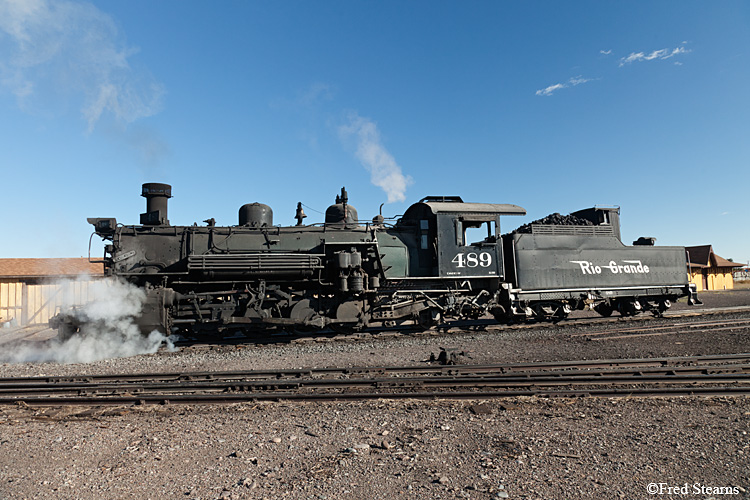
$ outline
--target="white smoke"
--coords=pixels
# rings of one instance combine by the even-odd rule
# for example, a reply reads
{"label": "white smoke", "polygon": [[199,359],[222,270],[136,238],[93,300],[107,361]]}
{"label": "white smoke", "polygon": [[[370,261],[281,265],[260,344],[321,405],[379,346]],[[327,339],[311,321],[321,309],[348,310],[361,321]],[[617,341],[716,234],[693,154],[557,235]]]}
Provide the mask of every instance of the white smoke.
{"label": "white smoke", "polygon": [[169,337],[157,331],[153,331],[147,336],[142,335],[133,318],[140,313],[147,296],[142,289],[120,280],[103,279],[92,281],[88,285],[88,301],[83,304],[74,304],[72,290],[76,283],[68,282],[61,284],[64,296],[63,310],[73,309],[75,318],[83,324],[81,331],[64,340],[55,338],[45,343],[39,342],[26,342],[3,346],[3,351],[0,355],[0,362],[17,363],[29,362],[86,363],[107,359],[154,353],[165,343],[170,351],[175,349]]}
{"label": "white smoke", "polygon": [[0,85],[14,93],[22,109],[31,108],[43,102],[47,106],[72,98],[81,100],[81,112],[91,132],[102,116],[109,114],[121,122],[129,123],[139,118],[150,116],[159,111],[164,89],[144,68],[137,69],[132,66],[131,59],[138,49],[125,46],[112,18],[89,3],[64,0],[0,0]]}
{"label": "white smoke", "polygon": [[413,178],[404,175],[401,168],[396,162],[394,158],[381,143],[380,135],[376,123],[353,112],[348,117],[348,123],[339,127],[339,133],[343,141],[353,137],[356,141],[356,148],[355,155],[362,164],[371,174],[371,182],[385,191],[389,203],[406,200],[405,194],[407,187],[413,183]]}

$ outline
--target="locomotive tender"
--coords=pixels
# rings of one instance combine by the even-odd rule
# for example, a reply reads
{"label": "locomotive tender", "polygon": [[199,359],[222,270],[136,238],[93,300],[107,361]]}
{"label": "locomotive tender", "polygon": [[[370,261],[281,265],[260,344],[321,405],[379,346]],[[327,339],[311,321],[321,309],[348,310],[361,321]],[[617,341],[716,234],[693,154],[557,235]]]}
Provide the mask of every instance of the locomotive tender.
{"label": "locomotive tender", "polygon": [[[500,234],[500,217],[527,214],[523,208],[508,204],[465,203],[458,197],[427,197],[414,204],[392,225],[381,216],[361,223],[343,188],[326,212],[324,224],[303,225],[304,212],[298,203],[296,226],[274,226],[271,207],[257,202],[240,207],[238,226],[217,226],[212,218],[203,226],[171,226],[167,217],[167,201],[171,196],[171,185],[148,182],[141,187],[148,206],[138,225],[121,225],[113,218],[87,219],[107,243],[103,262],[106,275],[124,279],[144,289],[147,301],[136,323],[145,334],[155,330],[193,335],[220,335],[276,328],[310,331],[322,329],[358,330],[366,327],[408,325],[431,326],[442,320],[477,318],[488,313],[502,323],[523,319],[560,320],[576,309],[593,309],[606,317],[615,311],[628,316],[648,309],[659,315],[676,299],[686,296],[691,304],[697,300],[694,287],[688,284],[684,247],[624,246],[620,240],[618,208],[594,208],[574,213],[591,224],[584,226],[531,225],[531,232]],[[79,326],[72,317],[57,317],[57,324],[75,330]]]}

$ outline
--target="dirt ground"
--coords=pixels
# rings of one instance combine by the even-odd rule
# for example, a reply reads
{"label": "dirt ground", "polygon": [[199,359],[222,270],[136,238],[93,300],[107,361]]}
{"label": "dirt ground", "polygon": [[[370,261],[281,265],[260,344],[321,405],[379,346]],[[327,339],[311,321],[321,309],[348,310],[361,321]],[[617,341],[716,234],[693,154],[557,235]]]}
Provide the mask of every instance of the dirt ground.
{"label": "dirt ground", "polygon": [[[488,401],[376,401],[341,403],[251,403],[226,406],[160,406],[33,408],[22,405],[0,406],[0,499],[164,499],[370,499],[393,498],[549,499],[650,498],[725,499],[750,498],[750,397],[683,398],[564,399],[524,398]],[[750,352],[750,332],[743,330],[676,334],[604,341],[587,340],[578,327],[561,325],[535,329],[512,329],[434,337],[412,337],[343,343],[309,343],[255,347],[197,348],[82,364],[0,364],[0,377],[108,373],[421,363],[441,347],[461,350],[467,363],[533,361]],[[733,317],[749,317],[750,290],[702,293],[703,307],[727,307]],[[689,321],[675,318],[655,321]]]}

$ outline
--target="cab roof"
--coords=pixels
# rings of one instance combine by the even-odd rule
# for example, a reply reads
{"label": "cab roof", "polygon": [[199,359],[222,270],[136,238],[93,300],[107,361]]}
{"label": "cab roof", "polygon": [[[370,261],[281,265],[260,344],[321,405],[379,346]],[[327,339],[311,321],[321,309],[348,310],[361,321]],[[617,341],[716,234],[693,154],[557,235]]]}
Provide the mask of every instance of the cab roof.
{"label": "cab roof", "polygon": [[506,204],[468,203],[464,202],[458,197],[444,197],[445,201],[434,201],[437,197],[430,197],[410,206],[404,214],[403,219],[411,219],[423,217],[426,215],[435,215],[439,213],[451,213],[509,215],[526,215],[526,210],[516,205]]}
{"label": "cab roof", "polygon": [[519,206],[511,204],[464,203],[463,202],[426,202],[421,204],[428,206],[433,214],[442,213],[491,213],[499,215],[526,215],[526,210]]}

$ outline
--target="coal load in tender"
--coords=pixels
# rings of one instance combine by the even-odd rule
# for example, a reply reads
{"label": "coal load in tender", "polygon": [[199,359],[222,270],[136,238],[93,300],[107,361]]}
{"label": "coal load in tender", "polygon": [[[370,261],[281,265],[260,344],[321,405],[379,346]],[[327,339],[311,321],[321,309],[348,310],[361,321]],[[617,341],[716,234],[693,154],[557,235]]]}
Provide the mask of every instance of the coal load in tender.
{"label": "coal load in tender", "polygon": [[545,225],[590,226],[594,225],[591,221],[571,215],[562,215],[558,213],[553,213],[543,218],[521,226],[512,233],[532,233],[531,225]]}

